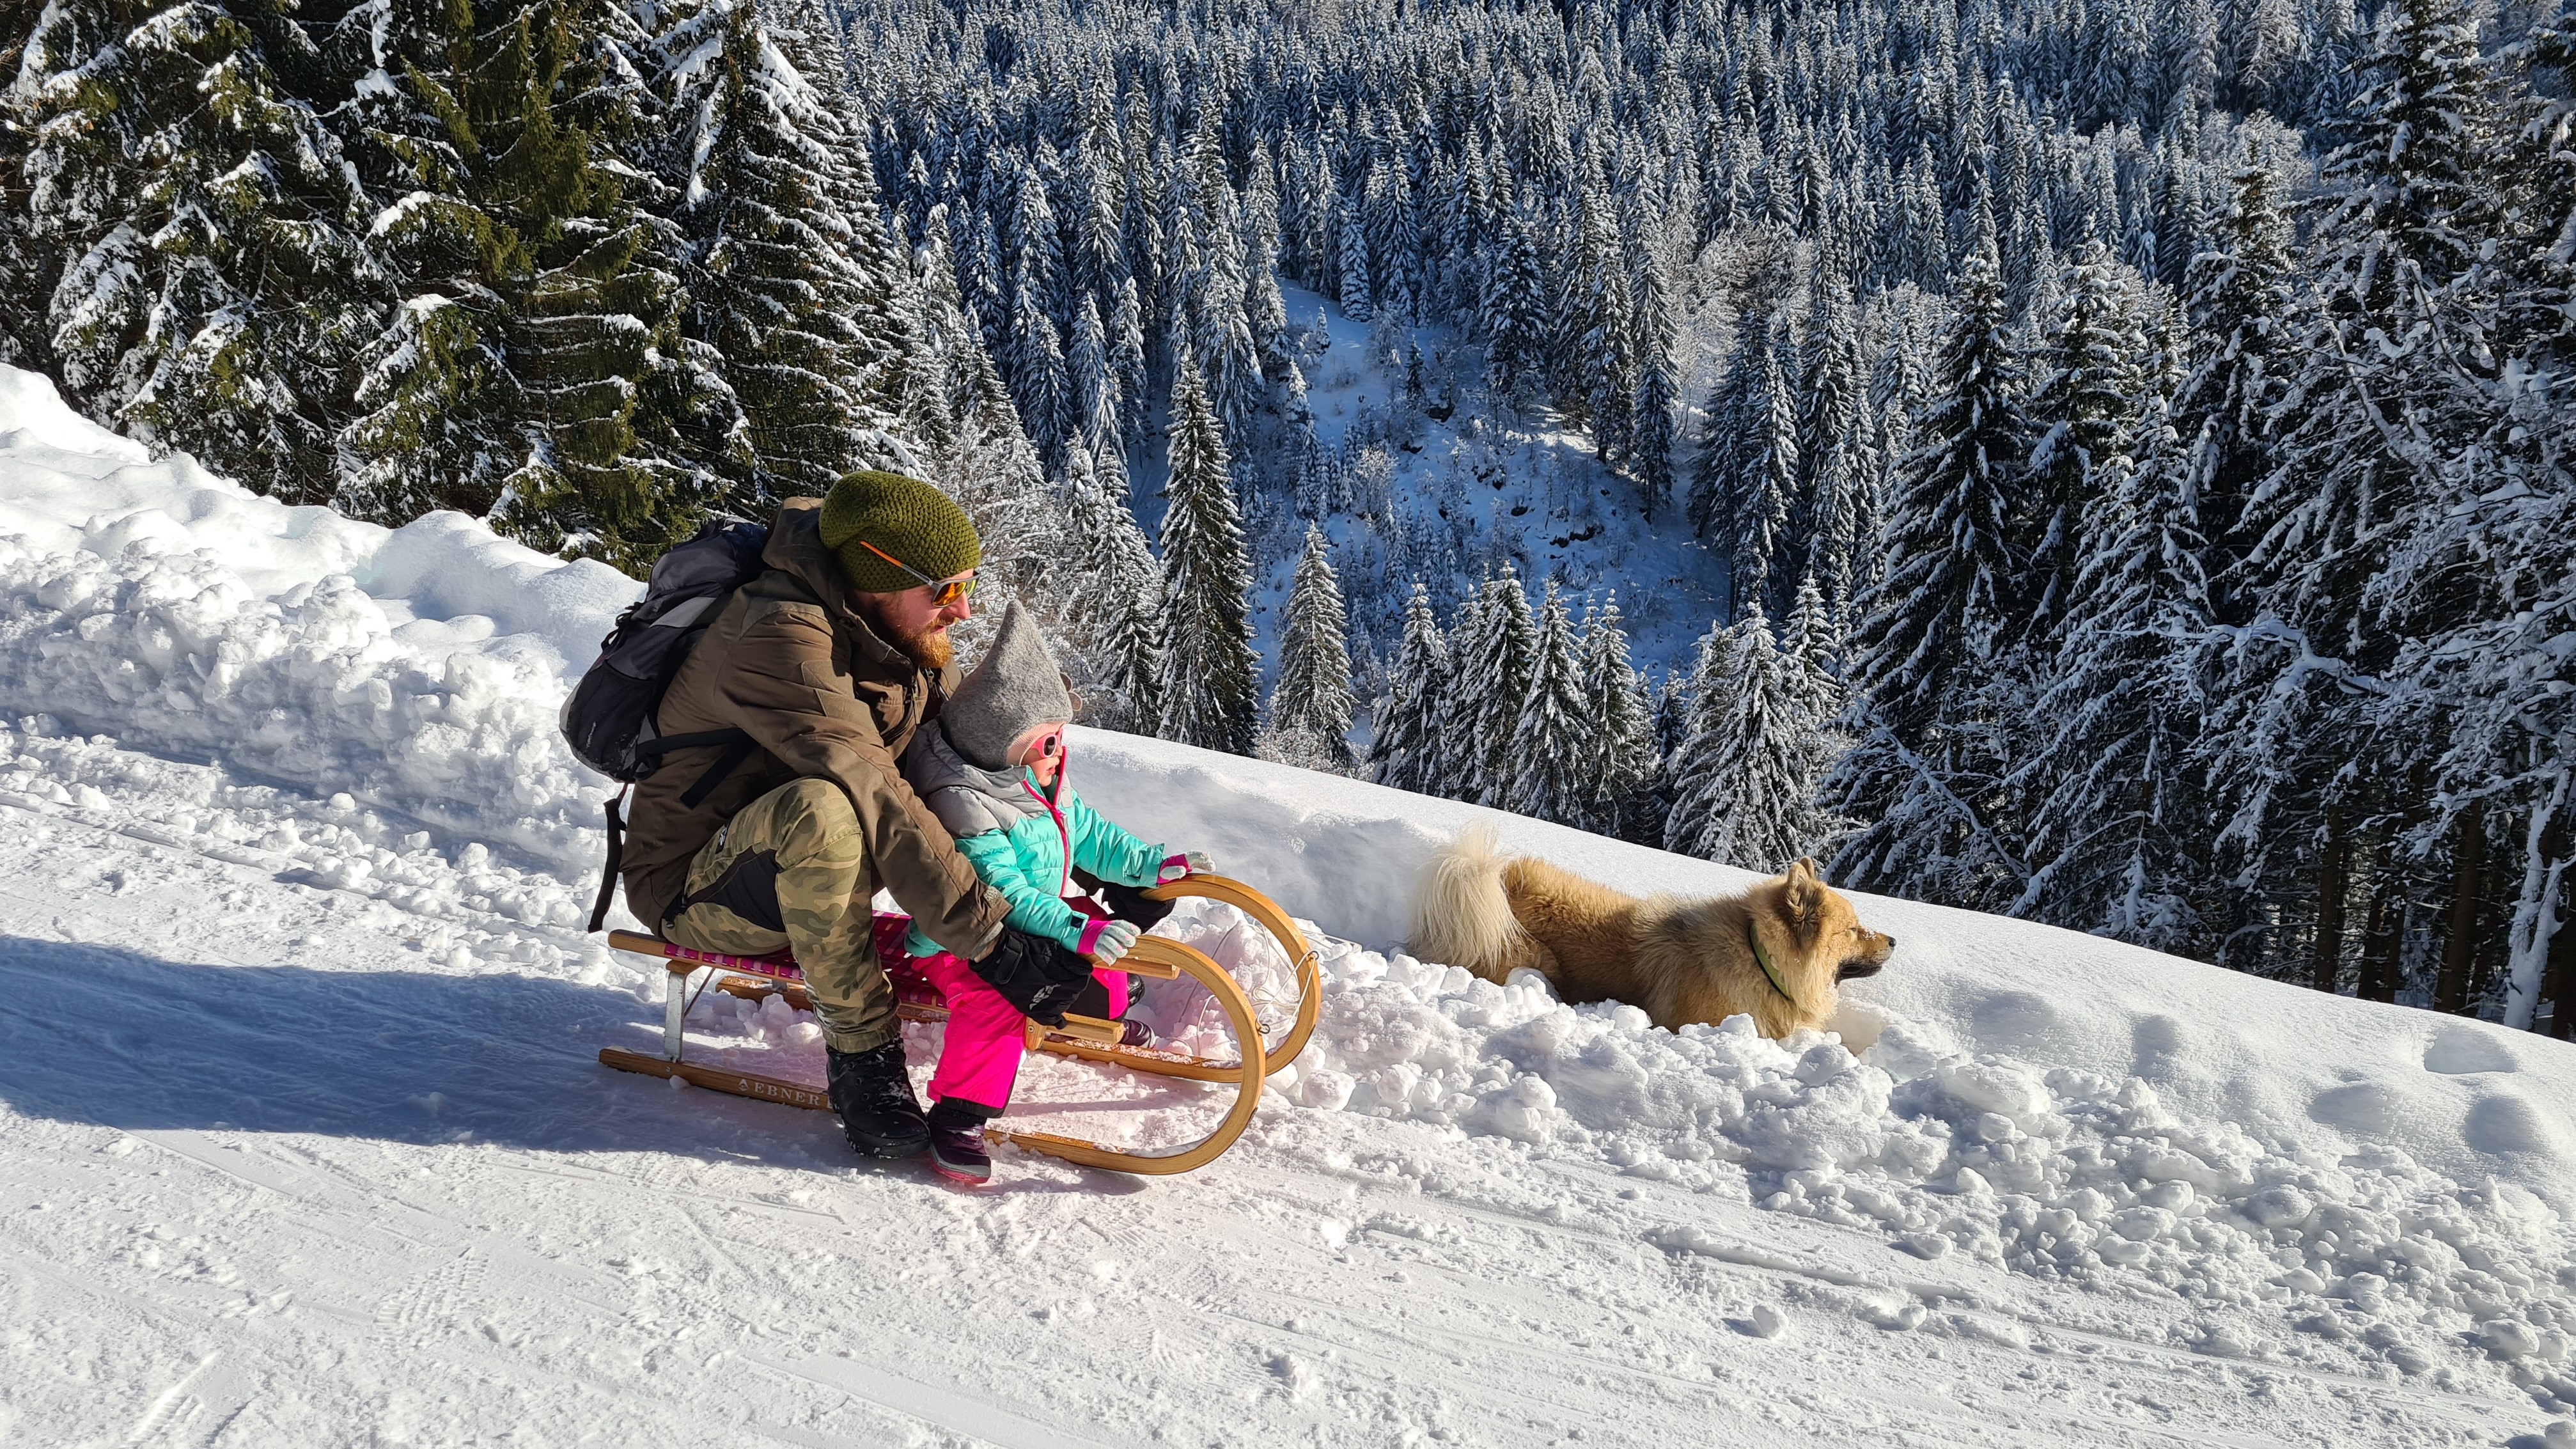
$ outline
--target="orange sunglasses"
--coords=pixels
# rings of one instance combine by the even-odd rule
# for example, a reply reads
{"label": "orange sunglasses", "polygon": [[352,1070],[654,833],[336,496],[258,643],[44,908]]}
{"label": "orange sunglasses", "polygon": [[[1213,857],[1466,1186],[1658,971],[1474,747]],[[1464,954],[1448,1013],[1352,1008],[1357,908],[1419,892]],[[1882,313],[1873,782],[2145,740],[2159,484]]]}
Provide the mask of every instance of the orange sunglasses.
{"label": "orange sunglasses", "polygon": [[971,574],[945,580],[933,580],[865,540],[857,540],[863,548],[917,580],[932,591],[933,607],[946,607],[973,594],[977,581]]}

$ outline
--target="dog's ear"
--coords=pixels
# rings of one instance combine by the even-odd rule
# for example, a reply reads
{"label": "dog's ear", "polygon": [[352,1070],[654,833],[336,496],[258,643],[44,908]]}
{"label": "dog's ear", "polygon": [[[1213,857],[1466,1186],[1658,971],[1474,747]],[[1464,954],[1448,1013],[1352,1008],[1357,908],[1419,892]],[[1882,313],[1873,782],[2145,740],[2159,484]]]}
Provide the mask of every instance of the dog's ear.
{"label": "dog's ear", "polygon": [[1802,858],[1790,866],[1786,873],[1782,901],[1784,911],[1792,927],[1802,939],[1811,940],[1821,926],[1825,889],[1811,858]]}

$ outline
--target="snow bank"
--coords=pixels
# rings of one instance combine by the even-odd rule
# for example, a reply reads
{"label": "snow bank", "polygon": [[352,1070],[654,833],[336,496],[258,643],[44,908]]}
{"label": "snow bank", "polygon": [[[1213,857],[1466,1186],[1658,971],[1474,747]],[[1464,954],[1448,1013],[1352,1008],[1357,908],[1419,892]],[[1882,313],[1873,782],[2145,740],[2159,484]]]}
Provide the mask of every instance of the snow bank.
{"label": "snow bank", "polygon": [[[2176,1087],[2169,1097],[2117,1053],[2087,1069],[1979,1047],[1967,1022],[1895,1018],[1859,1057],[1828,1035],[1767,1042],[1744,1019],[1667,1034],[1628,1005],[1562,1006],[1534,975],[1500,987],[1455,969],[1335,944],[1327,949],[1328,992],[1318,1038],[1280,1091],[1298,1102],[1521,1140],[1539,1154],[1601,1158],[1627,1174],[1886,1235],[1923,1260],[1957,1254],[2014,1271],[2114,1288],[2152,1284],[2202,1304],[2273,1308],[2291,1328],[2418,1373],[2466,1334],[2534,1382],[2575,1369],[2576,1259],[2570,1258],[2563,1106],[2576,1075],[2563,1048],[2528,1063],[2485,1028],[2427,1021],[2429,1062],[2412,1089],[2383,1072],[2373,1089],[2398,1109],[2362,1122],[2342,1117],[2348,1086],[2308,1094],[2304,1109],[2263,1117],[2184,1113],[2172,1100],[2202,1094],[2209,1063],[2176,1048],[2154,1073]],[[2290,1098],[2321,1066],[2283,1035],[2277,1094]],[[2260,1356],[2289,1350],[2236,1329],[2199,1347],[2210,1353]],[[1676,1252],[1712,1250],[1686,1229],[1663,1242]],[[2463,1173],[2454,1177],[2397,1143],[2401,1136]],[[2439,1151],[2446,1125],[2465,1140]],[[2081,1037],[2040,1055],[2072,1055]]]}
{"label": "snow bank", "polygon": [[[1401,953],[1410,882],[1425,853],[1470,820],[1492,820],[1506,844],[1640,892],[1732,890],[1743,873],[1491,812],[1150,740],[1083,732],[1071,768],[1092,802],[1145,835],[1204,850],[1327,931],[1323,1021],[1305,1058],[1273,1081],[1278,1108],[1363,1114],[1513,1145],[1533,1163],[1608,1171],[1881,1235],[1900,1252],[2239,1310],[2189,1345],[2211,1354],[2501,1373],[2538,1399],[2576,1404],[2575,1050],[2476,1022],[2318,995],[2070,933],[1900,901],[1860,898],[1863,916],[1901,941],[1888,973],[1851,992],[1842,1032],[1768,1043],[1737,1022],[1666,1033],[1626,1005],[1562,1005],[1535,979],[1501,987]],[[619,970],[574,932],[598,856],[599,780],[574,763],[553,730],[564,681],[637,586],[609,569],[539,557],[449,513],[390,532],[254,497],[178,458],[157,461],[67,413],[43,383],[0,369],[0,715],[15,718],[0,793],[58,809],[117,794],[134,757],[80,734],[207,761],[266,782],[196,788],[181,828],[420,914],[496,912],[557,934],[532,965],[609,983]],[[1258,983],[1282,970],[1228,912],[1194,903],[1172,925]],[[1740,1252],[1690,1228],[1656,1239],[1676,1255]],[[801,1023],[763,1020],[762,1043],[811,1054]],[[459,934],[437,950],[485,950],[485,936]],[[1188,1002],[1148,1002],[1180,1024]]]}
{"label": "snow bank", "polygon": [[556,560],[503,540],[457,513],[433,513],[397,531],[349,521],[321,507],[288,507],[207,473],[183,453],[154,462],[137,446],[69,413],[42,377],[0,368],[0,449],[8,461],[0,498],[0,715],[43,717],[46,728],[110,732],[132,745],[222,761],[281,782],[353,797],[566,863],[594,857],[600,780],[573,760],[553,726],[566,665],[580,666],[640,585],[600,563]]}

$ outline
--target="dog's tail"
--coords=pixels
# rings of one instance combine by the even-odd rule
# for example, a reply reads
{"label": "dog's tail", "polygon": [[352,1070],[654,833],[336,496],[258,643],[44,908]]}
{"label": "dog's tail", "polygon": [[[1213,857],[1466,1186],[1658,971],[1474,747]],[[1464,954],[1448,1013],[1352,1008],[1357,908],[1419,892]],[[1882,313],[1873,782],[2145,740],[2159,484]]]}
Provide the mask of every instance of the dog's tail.
{"label": "dog's tail", "polygon": [[1513,913],[1501,879],[1505,860],[1499,854],[1496,834],[1490,825],[1476,824],[1433,853],[1420,874],[1414,904],[1410,951],[1423,960],[1460,966],[1481,977],[1501,982],[1517,966],[1533,963],[1533,942]]}

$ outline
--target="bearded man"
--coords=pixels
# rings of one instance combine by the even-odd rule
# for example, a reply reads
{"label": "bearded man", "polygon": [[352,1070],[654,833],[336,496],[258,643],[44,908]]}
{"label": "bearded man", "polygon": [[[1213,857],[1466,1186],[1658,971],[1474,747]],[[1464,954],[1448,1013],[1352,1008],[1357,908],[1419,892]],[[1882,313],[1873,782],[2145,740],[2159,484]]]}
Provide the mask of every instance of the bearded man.
{"label": "bearded man", "polygon": [[826,1039],[830,1100],[854,1149],[874,1157],[903,1157],[925,1150],[929,1131],[906,1072],[892,990],[874,952],[872,898],[882,886],[935,942],[995,982],[1011,976],[1088,977],[1088,965],[1056,943],[1004,927],[1009,903],[979,880],[942,825],[901,778],[896,761],[957,683],[947,630],[969,617],[981,542],[961,509],[927,482],[865,470],[839,480],[824,499],[796,498],[781,505],[762,560],[767,571],[732,595],[668,687],[655,722],[659,737],[739,731],[735,743],[676,750],[636,789],[622,872],[629,909],[670,941],[698,949],[755,957],[793,949]]}

